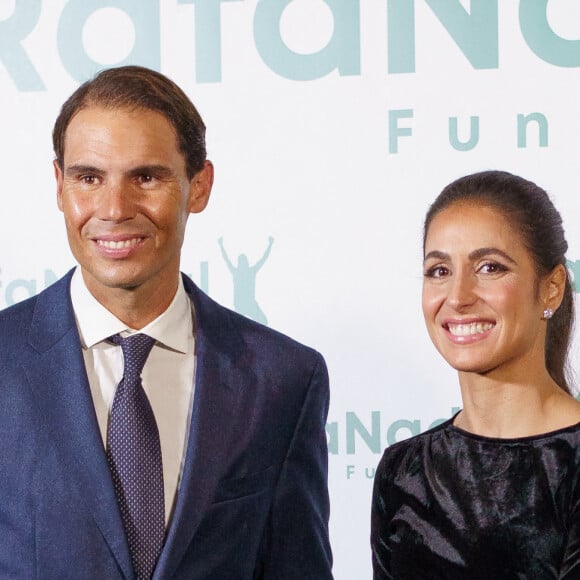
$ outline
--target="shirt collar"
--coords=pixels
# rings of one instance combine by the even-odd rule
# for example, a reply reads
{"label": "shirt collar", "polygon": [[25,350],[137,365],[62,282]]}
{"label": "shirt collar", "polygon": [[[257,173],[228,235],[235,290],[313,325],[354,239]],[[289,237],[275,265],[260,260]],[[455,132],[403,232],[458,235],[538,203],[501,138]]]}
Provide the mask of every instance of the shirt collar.
{"label": "shirt collar", "polygon": [[77,268],[73,274],[70,290],[72,304],[83,348],[90,348],[117,333],[134,333],[139,332],[149,335],[167,347],[186,354],[188,346],[188,338],[193,335],[192,305],[185,291],[181,276],[178,277],[178,289],[169,307],[159,316],[139,331],[130,328],[115,316],[94,298],[84,283],[80,268]]}

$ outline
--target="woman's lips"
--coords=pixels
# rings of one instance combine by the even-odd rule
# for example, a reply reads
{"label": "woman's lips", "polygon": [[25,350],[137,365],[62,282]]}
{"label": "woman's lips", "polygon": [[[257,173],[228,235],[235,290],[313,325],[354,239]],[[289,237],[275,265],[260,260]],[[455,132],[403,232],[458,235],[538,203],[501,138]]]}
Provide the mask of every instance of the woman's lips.
{"label": "woman's lips", "polygon": [[451,342],[462,345],[471,344],[487,338],[496,324],[494,321],[478,319],[480,320],[465,320],[461,321],[455,320],[449,320],[444,322],[442,326],[445,331],[447,336]]}
{"label": "woman's lips", "polygon": [[488,321],[484,322],[456,323],[448,323],[444,325],[453,336],[467,336],[485,333],[490,330],[495,326],[495,323],[494,323]]}

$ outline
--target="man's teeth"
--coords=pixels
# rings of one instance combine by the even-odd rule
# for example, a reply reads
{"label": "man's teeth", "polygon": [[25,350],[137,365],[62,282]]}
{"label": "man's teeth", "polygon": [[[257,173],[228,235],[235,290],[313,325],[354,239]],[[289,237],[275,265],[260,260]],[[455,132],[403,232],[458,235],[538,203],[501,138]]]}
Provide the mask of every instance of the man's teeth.
{"label": "man's teeth", "polygon": [[448,327],[450,333],[455,336],[466,336],[473,335],[485,332],[493,328],[494,324],[489,322],[481,323],[483,322],[474,322],[469,324],[461,324],[453,325],[449,324]]}
{"label": "man's teeth", "polygon": [[128,240],[120,241],[97,240],[97,244],[108,249],[122,249],[130,247],[135,245],[139,242],[141,238],[136,238]]}

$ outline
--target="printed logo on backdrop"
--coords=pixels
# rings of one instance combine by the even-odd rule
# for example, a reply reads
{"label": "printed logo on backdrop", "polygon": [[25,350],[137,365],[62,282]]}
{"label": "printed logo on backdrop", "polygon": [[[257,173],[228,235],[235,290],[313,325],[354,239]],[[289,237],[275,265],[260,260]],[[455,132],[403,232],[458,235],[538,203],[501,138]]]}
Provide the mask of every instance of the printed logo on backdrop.
{"label": "printed logo on backdrop", "polygon": [[274,240],[270,235],[267,247],[262,256],[258,261],[251,265],[246,254],[239,254],[237,258],[237,263],[235,266],[226,252],[222,236],[217,240],[224,260],[232,276],[233,290],[233,303],[235,311],[255,321],[267,325],[267,318],[256,300],[256,278],[259,271],[263,266],[269,257]]}
{"label": "printed logo on backdrop", "polygon": [[0,309],[14,304],[35,295],[52,284],[57,281],[58,277],[53,270],[46,268],[40,277],[27,279],[25,278],[6,278],[1,268],[0,271]]}
{"label": "printed logo on backdrop", "polygon": [[[9,2],[0,13],[0,59],[19,91],[42,91],[47,89],[40,65],[28,49],[36,36],[45,38],[54,33],[61,65],[73,79],[81,83],[105,65],[140,64],[159,70],[161,66],[161,6],[166,14],[170,9],[183,18],[191,18],[191,29],[195,42],[191,69],[197,83],[222,83],[223,45],[222,15],[239,7],[241,0],[179,0],[175,3],[162,3],[158,0],[67,0],[58,15],[55,31],[46,31],[54,19],[44,17],[42,0]],[[361,21],[360,0],[257,0],[253,9],[253,42],[257,53],[267,69],[284,78],[299,81],[316,80],[336,71],[339,76],[361,76],[361,34],[366,28]],[[435,17],[429,25],[444,30],[465,58],[465,64],[476,70],[499,69],[500,59],[499,26],[505,17],[498,9],[506,10],[513,4],[494,0],[471,0],[469,11],[458,1],[425,0],[425,4]],[[429,40],[430,29],[416,26],[416,13],[421,5],[413,0],[386,0],[383,4],[387,28],[383,52],[385,56],[385,74],[420,73],[422,64],[417,59],[416,46]],[[549,21],[547,12],[548,0],[520,0],[518,6],[520,33],[529,50],[540,60],[555,67],[580,67],[580,41],[559,36]],[[93,44],[90,39],[101,38],[103,24],[119,33],[109,35],[110,42]],[[305,50],[296,36],[296,30],[309,32],[311,46]],[[557,11],[559,21],[567,21],[565,2]],[[112,59],[110,55],[117,42],[118,53]],[[316,21],[317,27],[306,26]]]}
{"label": "printed logo on backdrop", "polygon": [[[326,429],[328,446],[331,462],[339,458],[344,461],[344,477],[349,480],[373,479],[379,457],[386,447],[406,438],[417,435],[446,421],[461,410],[457,407],[452,407],[448,417],[426,420],[401,418],[389,423],[384,420],[384,414],[376,410],[360,415],[352,411],[346,412],[343,419],[327,422]],[[376,456],[375,460],[368,460],[369,452]],[[366,457],[364,461],[360,456]]]}
{"label": "printed logo on backdrop", "polygon": [[[549,120],[542,112],[532,112],[530,113],[517,113],[514,117],[514,124],[512,128],[514,139],[514,144],[521,149],[529,148],[530,144],[543,148],[548,147],[549,139]],[[465,152],[473,150],[478,146],[480,137],[480,116],[470,116],[468,120],[452,117],[448,117],[448,143],[456,151]],[[388,111],[388,136],[389,140],[388,149],[390,154],[399,154],[400,142],[401,138],[413,138],[413,122],[415,115],[415,109],[393,109]]]}

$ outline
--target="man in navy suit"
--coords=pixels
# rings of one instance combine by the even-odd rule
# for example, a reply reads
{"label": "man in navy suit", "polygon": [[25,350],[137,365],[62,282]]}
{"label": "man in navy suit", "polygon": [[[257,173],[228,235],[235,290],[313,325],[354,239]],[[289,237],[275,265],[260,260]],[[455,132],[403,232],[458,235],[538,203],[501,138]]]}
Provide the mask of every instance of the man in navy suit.
{"label": "man in navy suit", "polygon": [[127,538],[125,516],[120,509],[106,453],[110,411],[118,383],[125,377],[122,349],[108,339],[113,335],[146,334],[156,340],[140,377],[157,425],[162,461],[165,523],[162,548],[149,577],[156,579],[219,580],[323,580],[332,578],[328,531],[327,454],[325,424],[328,405],[328,378],[323,358],[315,351],[216,304],[178,271],[187,217],[206,208],[213,181],[213,165],[206,159],[204,123],[184,92],[163,75],[140,67],[122,67],[105,71],[78,88],[63,106],[53,132],[58,205],[64,215],[69,243],[79,267],[35,297],[0,312],[0,578],[97,580],[143,578],[134,572],[135,555]]}

